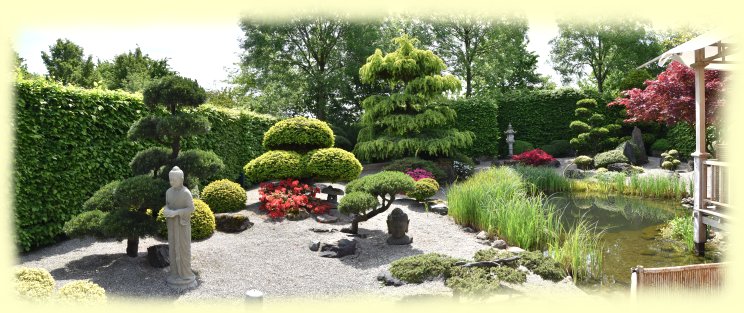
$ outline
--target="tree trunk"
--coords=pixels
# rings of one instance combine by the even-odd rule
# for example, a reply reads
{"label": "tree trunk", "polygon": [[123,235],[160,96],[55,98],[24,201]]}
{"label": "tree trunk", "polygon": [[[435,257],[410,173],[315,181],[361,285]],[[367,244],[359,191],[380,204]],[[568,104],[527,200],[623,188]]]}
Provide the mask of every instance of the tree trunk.
{"label": "tree trunk", "polygon": [[127,240],[127,245],[126,252],[127,256],[132,257],[137,257],[138,253],[138,249],[139,237],[129,237]]}
{"label": "tree trunk", "polygon": [[381,213],[386,211],[391,205],[394,199],[393,195],[389,201],[383,197],[383,199],[381,207],[374,209],[363,215],[356,215],[353,219],[349,228],[344,228],[340,231],[347,233],[356,234],[358,233],[358,223],[366,221]]}
{"label": "tree trunk", "polygon": [[171,159],[174,160],[177,158],[180,151],[180,137],[177,137],[172,141],[171,146],[172,150]]}

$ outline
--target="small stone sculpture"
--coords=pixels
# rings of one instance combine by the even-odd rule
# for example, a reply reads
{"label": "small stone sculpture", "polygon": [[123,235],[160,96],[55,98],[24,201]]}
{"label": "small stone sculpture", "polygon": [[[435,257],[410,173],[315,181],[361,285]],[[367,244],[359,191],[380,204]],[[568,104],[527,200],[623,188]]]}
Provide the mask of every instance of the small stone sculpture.
{"label": "small stone sculpture", "polygon": [[171,186],[166,193],[166,205],[163,213],[166,218],[168,233],[168,238],[170,270],[167,280],[168,285],[178,290],[182,290],[194,287],[197,285],[196,277],[191,269],[191,253],[190,249],[191,239],[191,226],[190,219],[192,213],[195,209],[191,192],[183,185],[184,173],[175,165],[169,173],[169,178]]}
{"label": "small stone sculpture", "polygon": [[410,244],[413,239],[405,234],[408,232],[409,220],[407,214],[403,212],[400,208],[396,208],[388,215],[387,220],[388,232],[390,235],[386,242],[391,245],[403,245]]}

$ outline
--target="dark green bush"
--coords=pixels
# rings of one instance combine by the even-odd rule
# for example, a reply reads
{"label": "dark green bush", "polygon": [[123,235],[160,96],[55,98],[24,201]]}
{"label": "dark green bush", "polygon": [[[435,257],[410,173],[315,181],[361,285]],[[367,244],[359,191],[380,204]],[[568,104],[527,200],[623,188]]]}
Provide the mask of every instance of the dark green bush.
{"label": "dark green bush", "polygon": [[540,149],[546,152],[554,157],[566,157],[572,155],[573,149],[569,141],[567,140],[553,140],[550,144],[541,146]]}
{"label": "dark green bush", "polygon": [[107,299],[105,291],[102,287],[92,282],[85,280],[76,280],[66,284],[60,288],[58,296],[61,301],[65,303],[86,304],[101,303],[105,303]]}
{"label": "dark green bush", "polygon": [[502,136],[500,132],[496,131],[498,124],[498,107],[495,100],[491,99],[477,98],[469,98],[451,101],[449,105],[456,113],[455,127],[459,130],[472,131],[475,135],[472,146],[458,150],[471,157],[488,156],[498,156],[499,140]]}
{"label": "dark green bush", "polygon": [[198,106],[206,101],[206,92],[198,84],[195,80],[175,75],[170,75],[159,79],[148,85],[143,91],[143,98],[146,103],[157,104],[161,104],[171,109],[171,111],[175,111],[175,105],[184,106]]}
{"label": "dark green bush", "polygon": [[294,178],[305,177],[303,157],[299,153],[291,151],[273,150],[265,153],[246,164],[244,168],[246,179],[254,183],[287,178]]}
{"label": "dark green bush", "polygon": [[168,182],[159,178],[152,177],[151,175],[139,175],[123,180],[119,185],[114,194],[114,201],[123,207],[134,208],[147,208],[154,209],[162,207],[165,203],[165,193],[170,187]]}
{"label": "dark green bush", "polygon": [[305,162],[306,175],[314,178],[318,181],[329,181],[333,182],[340,181],[350,181],[358,177],[362,170],[362,165],[356,158],[353,153],[344,150],[339,148],[324,148],[311,151],[307,153]]}
{"label": "dark green bush", "polygon": [[667,133],[667,137],[671,144],[671,148],[678,150],[680,154],[680,158],[685,160],[691,158],[691,154],[695,151],[696,147],[695,138],[695,128],[694,126],[681,121],[670,128]]}
{"label": "dark green bush", "polygon": [[245,190],[238,184],[226,179],[222,179],[213,182],[206,186],[201,193],[201,199],[216,213],[233,212],[242,210],[246,208],[247,195]]}
{"label": "dark green bush", "polygon": [[605,167],[610,164],[615,163],[629,163],[628,158],[623,155],[623,152],[619,150],[611,150],[601,153],[597,154],[594,158],[594,164],[595,168]]}
{"label": "dark green bush", "polygon": [[73,87],[64,87],[56,83],[39,80],[20,80],[15,83],[16,102],[14,123],[15,135],[13,179],[15,187],[14,199],[15,241],[22,251],[53,242],[62,231],[63,224],[73,216],[83,211],[83,203],[104,184],[127,176],[130,171],[128,164],[137,151],[141,149],[141,145],[127,140],[126,135],[131,123],[149,112],[137,95],[121,92],[82,89]]}
{"label": "dark green bush", "polygon": [[170,138],[179,137],[187,138],[192,136],[203,135],[209,133],[211,129],[211,124],[205,117],[197,115],[187,111],[182,111],[175,114],[171,114],[159,117],[156,129],[156,134]]}
{"label": "dark green bush", "polygon": [[565,272],[562,268],[561,265],[552,258],[544,255],[538,251],[528,251],[520,254],[519,264],[524,266],[536,274],[547,280],[556,281],[556,282],[562,280],[565,276]]}
{"label": "dark green bush", "polygon": [[515,140],[514,144],[513,145],[513,154],[516,155],[529,151],[534,150],[534,147],[532,143],[520,140]]}
{"label": "dark green bush", "polygon": [[445,282],[445,285],[453,290],[453,294],[457,295],[480,296],[485,296],[493,293],[501,289],[499,277],[492,275],[489,269],[474,267],[466,268],[455,266],[450,269],[451,275]]}
{"label": "dark green bush", "polygon": [[387,165],[383,167],[383,171],[395,171],[404,172],[418,168],[426,170],[434,175],[435,179],[441,183],[447,179],[447,175],[441,168],[437,166],[434,162],[414,157],[408,157],[406,158],[397,159],[391,162]]}
{"label": "dark green bush", "polygon": [[376,208],[379,204],[379,203],[376,197],[368,193],[359,191],[350,191],[340,199],[339,202],[338,208],[340,212],[349,214],[350,213],[358,213],[367,211]]}
{"label": "dark green bush", "polygon": [[[199,240],[208,238],[214,233],[216,226],[215,218],[213,213],[209,206],[203,201],[198,199],[194,199],[194,204],[195,210],[192,212],[190,221],[191,225],[191,236],[192,240]],[[167,230],[166,219],[163,214],[164,209],[162,207],[157,214],[157,220],[160,230],[160,235],[167,237]]]}
{"label": "dark green bush", "polygon": [[402,258],[392,262],[390,265],[390,273],[396,278],[411,283],[421,283],[427,280],[431,280],[441,276],[444,277],[451,268],[453,264],[459,260],[442,254],[434,253],[428,253]]}
{"label": "dark green bush", "polygon": [[263,145],[266,150],[291,150],[306,151],[314,149],[334,147],[334,137],[333,132],[330,127],[326,123],[316,119],[311,119],[303,117],[296,117],[277,122],[264,134]]}
{"label": "dark green bush", "polygon": [[[184,177],[185,181],[189,181],[189,178],[196,178],[200,180],[206,180],[211,177],[224,168],[224,164],[219,156],[215,153],[211,151],[206,151],[198,149],[193,149],[191,150],[181,151],[175,161],[175,163],[184,173]],[[163,171],[164,179],[167,177],[170,166],[167,171]]]}
{"label": "dark green bush", "polygon": [[163,164],[168,162],[171,152],[169,148],[161,147],[152,147],[147,149],[139,151],[129,163],[131,170],[134,175],[151,174],[155,171],[159,171]]}
{"label": "dark green bush", "polygon": [[70,237],[80,237],[88,235],[99,237],[103,237],[104,235],[102,231],[102,224],[105,218],[108,213],[97,210],[93,210],[84,212],[73,217],[63,225],[63,232]]}
{"label": "dark green bush", "polygon": [[657,140],[651,145],[651,150],[660,152],[670,150],[671,146],[670,142],[666,139],[665,138],[661,138]]}
{"label": "dark green bush", "polygon": [[119,204],[115,202],[114,195],[115,191],[118,187],[121,181],[113,181],[105,185],[95,192],[92,197],[91,197],[83,203],[83,211],[99,210],[105,212],[110,211],[119,205]]}
{"label": "dark green bush", "polygon": [[42,268],[34,268],[20,267],[15,270],[15,290],[20,297],[27,300],[35,301],[39,301],[47,299],[51,297],[55,284],[54,279],[48,271]]}
{"label": "dark green bush", "polygon": [[378,173],[361,177],[348,183],[345,189],[349,192],[360,191],[369,193],[373,195],[382,195],[404,193],[413,190],[415,182],[411,177],[404,173],[392,171],[383,171]]}

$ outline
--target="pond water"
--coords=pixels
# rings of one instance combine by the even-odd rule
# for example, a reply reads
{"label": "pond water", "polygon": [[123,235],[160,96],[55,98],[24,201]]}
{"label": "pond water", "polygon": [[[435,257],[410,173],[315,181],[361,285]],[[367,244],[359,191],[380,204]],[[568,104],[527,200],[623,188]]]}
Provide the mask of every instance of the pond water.
{"label": "pond water", "polygon": [[602,237],[604,248],[602,282],[586,284],[581,288],[597,291],[629,291],[631,272],[631,268],[640,265],[647,268],[685,265],[720,261],[720,253],[711,245],[706,245],[706,257],[697,257],[680,242],[662,238],[660,230],[671,219],[678,216],[690,216],[690,210],[681,206],[678,201],[659,201],[626,196],[574,194],[558,193],[549,197],[547,200],[562,211],[561,219],[565,227],[569,227],[582,217],[592,223],[596,223],[598,229],[604,230]]}

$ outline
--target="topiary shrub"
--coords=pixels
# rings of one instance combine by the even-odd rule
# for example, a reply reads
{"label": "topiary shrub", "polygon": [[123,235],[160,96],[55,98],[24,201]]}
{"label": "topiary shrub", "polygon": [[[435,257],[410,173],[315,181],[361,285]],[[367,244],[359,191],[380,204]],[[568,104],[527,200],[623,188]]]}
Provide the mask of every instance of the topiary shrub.
{"label": "topiary shrub", "polygon": [[594,158],[594,164],[595,168],[604,167],[610,164],[615,163],[629,163],[628,158],[623,155],[623,152],[619,150],[611,150],[601,153],[597,154]]}
{"label": "topiary shrub", "polygon": [[108,213],[98,210],[93,210],[91,211],[87,211],[75,216],[64,224],[63,231],[68,237],[80,237],[90,235],[97,237],[104,237],[104,234],[102,230],[102,224]]}
{"label": "topiary shrub", "polygon": [[205,187],[201,194],[201,198],[215,213],[232,212],[243,210],[246,206],[247,196],[246,191],[238,184],[227,179],[222,179],[211,183]]}
{"label": "topiary shrub", "polygon": [[651,145],[651,151],[653,152],[657,152],[659,154],[663,151],[668,151],[671,147],[670,141],[664,138],[662,138],[657,140]]}
{"label": "topiary shrub", "polygon": [[[198,199],[194,199],[194,205],[195,209],[191,215],[191,240],[199,240],[208,238],[214,233],[216,226],[215,218],[213,213],[209,206],[203,201]],[[157,215],[157,221],[160,226],[160,235],[167,237],[167,230],[166,219],[163,214],[164,208],[161,208]]]}
{"label": "topiary shrub", "polygon": [[423,169],[431,173],[438,182],[443,182],[447,179],[447,175],[444,170],[437,166],[434,162],[414,157],[409,157],[405,158],[397,159],[382,168],[385,171],[391,171],[406,172],[417,169]]}
{"label": "topiary shrub", "polygon": [[15,290],[20,297],[27,300],[35,301],[39,301],[47,299],[51,297],[55,284],[54,279],[48,271],[42,268],[33,268],[21,267],[16,269],[15,274]]}
{"label": "topiary shrub", "polygon": [[541,146],[540,149],[551,155],[555,157],[565,157],[570,156],[573,152],[573,148],[568,140],[554,140],[549,144]]}
{"label": "topiary shrub", "polygon": [[315,119],[311,119],[303,117],[296,117],[280,121],[273,125],[264,135],[263,145],[266,150],[289,150],[308,151],[313,149],[326,148],[334,147],[334,135],[332,130],[325,122]]}
{"label": "topiary shrub", "polygon": [[438,277],[444,277],[448,273],[455,262],[460,260],[442,254],[434,253],[427,253],[403,258],[393,261],[390,266],[390,273],[396,278],[411,283],[421,283],[425,281],[434,279]]}
{"label": "topiary shrub", "polygon": [[679,154],[680,153],[676,150],[672,149],[661,154],[662,162],[661,167],[664,169],[672,171],[677,169],[681,162],[678,158]]}
{"label": "topiary shrub", "polygon": [[85,280],[77,280],[66,284],[59,289],[58,298],[63,302],[79,304],[84,303],[84,304],[99,303],[105,303],[107,299],[105,291],[102,287],[92,282]]}
{"label": "topiary shrub", "polygon": [[347,193],[360,192],[364,192],[375,198],[379,197],[382,200],[378,209],[376,206],[366,206],[360,205],[371,203],[344,201],[347,196],[343,197],[339,203],[338,208],[340,212],[350,214],[355,214],[350,227],[341,231],[356,234],[358,231],[358,223],[365,221],[387,210],[392,204],[395,199],[395,194],[404,194],[413,190],[416,182],[409,176],[404,173],[392,171],[383,171],[378,173],[362,177],[349,182],[346,187]]}
{"label": "topiary shrub", "polygon": [[139,212],[144,214],[146,208],[151,209],[161,207],[165,204],[165,191],[170,187],[167,181],[148,175],[139,175],[123,180],[116,189],[114,195],[114,202],[127,209],[143,209]]}
{"label": "topiary shrub", "polygon": [[534,148],[533,144],[528,142],[519,140],[515,140],[513,144],[513,154],[516,155],[529,151],[534,150]]}
{"label": "topiary shrub", "polygon": [[275,179],[296,178],[304,177],[305,175],[303,158],[301,154],[293,151],[273,150],[265,153],[246,164],[244,168],[246,179],[254,183],[258,183]]}
{"label": "topiary shrub", "polygon": [[577,157],[573,160],[574,164],[576,164],[578,169],[586,170],[591,169],[592,166],[594,161],[591,157],[584,155],[582,155]]}
{"label": "topiary shrub", "polygon": [[329,181],[333,182],[340,181],[350,181],[358,177],[362,170],[362,165],[352,153],[339,148],[324,148],[310,151],[305,157],[306,175],[314,178],[319,181]]}
{"label": "topiary shrub", "polygon": [[118,187],[121,181],[117,180],[111,182],[107,184],[102,187],[91,196],[88,200],[84,202],[83,206],[83,210],[86,211],[98,210],[103,211],[110,211],[119,205],[115,202],[114,195],[115,191]]}
{"label": "topiary shrub", "polygon": [[414,189],[407,193],[408,196],[415,199],[420,202],[425,200],[430,197],[434,196],[439,189],[439,184],[434,179],[430,178],[424,178],[415,182]]}

